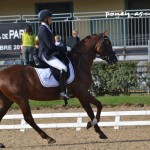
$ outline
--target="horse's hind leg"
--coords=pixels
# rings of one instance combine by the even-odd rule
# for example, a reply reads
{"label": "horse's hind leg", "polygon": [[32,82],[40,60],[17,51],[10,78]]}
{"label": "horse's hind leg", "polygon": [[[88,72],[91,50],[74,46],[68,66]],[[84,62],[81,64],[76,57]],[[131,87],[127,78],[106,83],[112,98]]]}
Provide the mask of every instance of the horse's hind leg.
{"label": "horse's hind leg", "polygon": [[[6,97],[1,93],[0,94],[0,123],[2,119],[7,112],[10,107],[13,103],[14,102],[12,102]],[[5,147],[1,142],[0,144],[0,148],[5,148]]]}
{"label": "horse's hind leg", "polygon": [[9,108],[10,108],[13,103],[12,101],[11,101],[1,93],[0,94],[0,123],[2,119],[7,112]]}
{"label": "horse's hind leg", "polygon": [[19,101],[17,100],[19,103],[18,104],[21,109],[22,112],[24,117],[25,121],[39,133],[42,138],[48,140],[48,143],[51,144],[56,142],[53,138],[49,137],[45,132],[38,127],[34,121],[33,116],[32,118],[31,110],[29,105],[29,101],[24,99],[19,99]]}

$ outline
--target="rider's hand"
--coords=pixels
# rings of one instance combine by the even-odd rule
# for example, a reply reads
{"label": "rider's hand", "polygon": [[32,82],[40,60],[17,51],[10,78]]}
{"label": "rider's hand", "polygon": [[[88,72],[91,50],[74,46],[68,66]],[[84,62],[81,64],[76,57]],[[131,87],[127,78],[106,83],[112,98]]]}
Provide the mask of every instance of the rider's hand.
{"label": "rider's hand", "polygon": [[67,51],[70,52],[71,51],[71,47],[67,46]]}

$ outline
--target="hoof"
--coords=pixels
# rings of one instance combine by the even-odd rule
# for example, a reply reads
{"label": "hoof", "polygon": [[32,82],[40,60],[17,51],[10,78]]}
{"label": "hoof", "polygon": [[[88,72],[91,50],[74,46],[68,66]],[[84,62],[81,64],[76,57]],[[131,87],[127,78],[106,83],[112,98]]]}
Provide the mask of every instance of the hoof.
{"label": "hoof", "polygon": [[4,145],[0,143],[0,148],[5,148],[5,146]]}
{"label": "hoof", "polygon": [[57,141],[52,138],[51,137],[48,141],[48,144],[50,144],[57,143],[55,142]]}
{"label": "hoof", "polygon": [[108,139],[108,137],[102,132],[99,136],[100,139]]}
{"label": "hoof", "polygon": [[89,121],[87,124],[87,129],[91,128],[92,126],[91,122]]}

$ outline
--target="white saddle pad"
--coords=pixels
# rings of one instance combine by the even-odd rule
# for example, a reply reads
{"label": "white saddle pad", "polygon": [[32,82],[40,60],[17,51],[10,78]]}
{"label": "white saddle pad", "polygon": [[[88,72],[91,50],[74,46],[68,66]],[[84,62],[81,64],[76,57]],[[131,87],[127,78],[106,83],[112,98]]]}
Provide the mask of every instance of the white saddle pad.
{"label": "white saddle pad", "polygon": [[[37,73],[41,83],[44,87],[57,87],[59,86],[59,82],[56,80],[52,74],[50,69],[48,68],[43,68],[45,69],[41,68],[35,68],[35,70]],[[67,81],[67,84],[69,84],[73,81],[75,76],[74,74],[74,70],[72,65],[71,62],[69,62],[70,76]]]}

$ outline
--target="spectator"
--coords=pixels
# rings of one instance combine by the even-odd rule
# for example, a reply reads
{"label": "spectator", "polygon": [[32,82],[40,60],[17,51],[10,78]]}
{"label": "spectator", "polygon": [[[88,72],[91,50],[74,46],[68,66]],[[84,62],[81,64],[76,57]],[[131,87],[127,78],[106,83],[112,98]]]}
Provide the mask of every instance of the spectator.
{"label": "spectator", "polygon": [[35,43],[35,36],[32,31],[32,27],[31,25],[27,25],[25,29],[25,31],[22,36],[22,49],[24,60],[24,64],[27,65],[33,65],[34,63],[33,58]]}
{"label": "spectator", "polygon": [[67,42],[67,46],[71,48],[72,49],[79,41],[80,43],[80,38],[78,36],[78,32],[79,31],[76,30],[72,31],[72,36],[68,38]]}
{"label": "spectator", "polygon": [[56,35],[55,38],[55,45],[58,46],[64,47],[64,44],[61,40],[61,36],[60,35]]}

